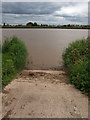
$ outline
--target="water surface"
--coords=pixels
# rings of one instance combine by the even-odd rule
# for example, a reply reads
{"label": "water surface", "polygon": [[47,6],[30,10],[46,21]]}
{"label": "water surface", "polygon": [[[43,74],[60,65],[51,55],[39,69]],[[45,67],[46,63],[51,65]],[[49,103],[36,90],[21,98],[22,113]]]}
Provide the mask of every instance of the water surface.
{"label": "water surface", "polygon": [[29,61],[28,68],[35,69],[47,69],[58,68],[62,66],[62,52],[67,46],[68,48],[69,43],[71,43],[73,41],[83,38],[87,38],[88,36],[88,30],[76,29],[3,29],[2,32],[2,39],[4,40],[5,37],[9,37],[15,35],[21,38],[25,43],[27,47],[29,55],[28,60]]}

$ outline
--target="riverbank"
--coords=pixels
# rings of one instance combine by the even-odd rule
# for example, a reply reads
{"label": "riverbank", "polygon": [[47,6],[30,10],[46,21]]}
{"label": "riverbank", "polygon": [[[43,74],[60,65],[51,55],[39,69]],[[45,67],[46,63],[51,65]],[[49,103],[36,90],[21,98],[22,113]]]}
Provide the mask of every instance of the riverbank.
{"label": "riverbank", "polygon": [[[68,72],[67,72],[65,67],[65,70],[63,65],[62,69],[58,69],[58,71],[54,69],[42,70],[43,69],[36,70],[26,69],[21,72],[17,77],[9,80],[13,80],[11,82],[6,79],[9,75],[11,75],[13,67],[11,66],[12,61],[13,63],[14,62],[13,64],[17,70],[21,70],[24,68],[25,64],[26,58],[20,59],[20,55],[22,56],[23,54],[20,54],[20,50],[20,46],[24,45],[18,38],[14,37],[13,36],[12,41],[7,41],[7,42],[3,44],[3,54],[7,52],[8,52],[9,58],[11,57],[8,62],[11,62],[8,65],[6,61],[5,61],[3,74],[3,84],[8,86],[3,89],[2,93],[3,97],[3,118],[88,118],[88,96],[77,89],[71,84],[71,80],[74,80],[76,84],[76,85],[80,85],[80,87],[76,86],[78,88],[83,91],[85,91],[87,86],[89,86],[89,82],[87,78],[88,77],[87,64],[89,48],[88,45],[89,41],[85,40],[85,39],[74,42],[64,51],[63,58],[66,65],[68,65],[68,71],[72,70],[71,72],[74,74],[71,74],[74,79],[70,79]],[[25,46],[23,46],[24,50],[24,52],[22,48],[23,53],[25,52],[25,57],[26,55],[26,50]],[[21,62],[19,62],[23,60],[25,60],[22,65]],[[84,63],[85,67],[84,65],[80,63]],[[87,88],[88,91],[85,92],[87,92],[90,90]],[[72,81],[73,84],[75,83]],[[83,58],[84,56],[85,60]],[[79,63],[79,65],[76,64]],[[17,48],[18,45],[18,50]],[[85,68],[86,65],[86,70]],[[75,76],[78,75],[77,77]]]}

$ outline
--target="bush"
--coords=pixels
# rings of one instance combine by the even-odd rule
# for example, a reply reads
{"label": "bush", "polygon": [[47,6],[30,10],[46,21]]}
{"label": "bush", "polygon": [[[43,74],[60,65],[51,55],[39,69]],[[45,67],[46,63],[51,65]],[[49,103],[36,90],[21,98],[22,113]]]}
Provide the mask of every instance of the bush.
{"label": "bush", "polygon": [[69,72],[71,78],[71,82],[79,89],[82,91],[86,92],[88,93],[90,89],[89,87],[90,85],[90,80],[89,75],[88,71],[89,73],[88,65],[89,61],[88,60],[88,53],[89,49],[90,39],[86,39],[88,40],[79,40],[74,42],[69,45],[63,53],[63,58],[65,65],[66,65]]}
{"label": "bush", "polygon": [[8,53],[9,51],[10,43],[10,39],[8,38],[6,38],[3,44],[2,49],[2,53]]}
{"label": "bush", "polygon": [[11,56],[12,59],[14,63],[15,68],[19,71],[20,70],[22,70],[25,65],[27,57],[27,51],[26,47],[22,41],[18,38],[14,36],[15,37],[9,38],[11,39],[7,38],[4,43],[2,48],[2,52],[8,54],[10,56]]}
{"label": "bush", "polygon": [[2,56],[2,61],[3,59],[2,64],[2,74],[3,84],[5,85],[11,80],[12,76],[14,76],[16,72],[17,72],[21,71],[24,67],[26,63],[27,57],[27,51],[26,47],[22,41],[18,38],[14,36],[10,38],[6,38],[5,42],[3,43],[2,50],[3,55]]}
{"label": "bush", "polygon": [[[12,78],[9,76],[12,76],[15,72],[14,64],[12,59],[10,58],[12,57],[6,54],[3,54],[2,57],[2,84],[5,85],[9,82],[10,82],[10,79],[8,78]],[[8,79],[8,80],[7,81],[7,79]]]}

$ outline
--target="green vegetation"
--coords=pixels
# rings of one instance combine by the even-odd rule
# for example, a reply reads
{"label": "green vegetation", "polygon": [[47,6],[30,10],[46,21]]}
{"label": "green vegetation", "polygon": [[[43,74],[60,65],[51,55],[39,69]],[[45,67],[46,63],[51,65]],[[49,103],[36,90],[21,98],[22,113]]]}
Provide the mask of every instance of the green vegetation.
{"label": "green vegetation", "polygon": [[27,26],[39,26],[36,22],[32,23],[33,22],[30,22],[25,25]]}
{"label": "green vegetation", "polygon": [[65,25],[53,25],[43,24],[39,24],[35,22],[33,23],[34,22],[29,22],[27,23],[26,24],[26,25],[19,24],[17,25],[11,25],[4,23],[3,22],[2,28],[48,28],[52,29],[50,28],[63,29],[90,29],[90,26],[88,25],[75,25],[71,24]]}
{"label": "green vegetation", "polygon": [[69,48],[66,48],[63,54],[63,58],[65,65],[66,65],[70,75],[71,81],[77,88],[84,92],[89,93],[90,89],[90,76],[89,78],[90,69],[89,65],[90,61],[89,62],[90,54],[90,38],[86,39],[80,40],[78,40],[72,43],[67,47]]}
{"label": "green vegetation", "polygon": [[27,51],[26,47],[22,41],[18,38],[14,36],[10,38],[6,38],[6,39],[3,44],[2,49],[2,85],[4,86],[8,84],[17,73],[21,71],[24,67],[26,63],[27,57]]}

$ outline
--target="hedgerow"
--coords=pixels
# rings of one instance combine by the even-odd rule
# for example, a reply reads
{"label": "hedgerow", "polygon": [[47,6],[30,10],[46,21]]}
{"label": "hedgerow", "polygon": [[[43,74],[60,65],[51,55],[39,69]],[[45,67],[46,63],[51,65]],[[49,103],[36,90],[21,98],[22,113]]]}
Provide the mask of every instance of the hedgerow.
{"label": "hedgerow", "polygon": [[89,39],[78,40],[72,43],[68,46],[69,47],[65,49],[62,56],[63,56],[63,59],[66,66],[69,72],[70,78],[71,78],[71,82],[79,89],[84,92],[89,93],[90,89],[90,83],[89,70],[90,72],[89,64],[90,60],[89,62],[89,50],[90,52],[89,48],[90,50],[89,44],[90,46],[90,39],[88,38]]}

